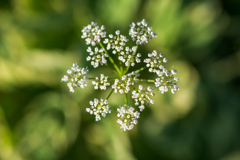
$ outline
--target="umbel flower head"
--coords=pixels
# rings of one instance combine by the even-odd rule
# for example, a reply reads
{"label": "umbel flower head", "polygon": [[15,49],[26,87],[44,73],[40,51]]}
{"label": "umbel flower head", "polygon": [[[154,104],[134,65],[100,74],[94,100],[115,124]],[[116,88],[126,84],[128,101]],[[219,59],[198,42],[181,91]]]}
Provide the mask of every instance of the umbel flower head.
{"label": "umbel flower head", "polygon": [[117,108],[117,117],[119,117],[119,119],[117,119],[117,124],[118,122],[121,126],[120,128],[124,130],[124,131],[129,130],[131,130],[134,126],[135,125],[139,122],[136,120],[140,117],[140,113],[137,111],[134,112],[135,109],[134,108],[130,106],[126,106],[126,103],[123,107]]}
{"label": "umbel flower head", "polygon": [[[70,92],[74,92],[74,89],[78,87],[84,88],[88,84],[87,81],[92,81],[93,89],[105,91],[111,90],[109,94],[106,98],[96,98],[92,101],[89,102],[90,107],[86,107],[86,111],[95,116],[95,120],[98,121],[111,112],[108,100],[113,93],[123,95],[125,96],[125,101],[116,111],[118,119],[116,120],[122,130],[125,131],[133,129],[138,122],[140,115],[139,111],[142,112],[145,108],[151,104],[154,104],[154,88],[163,94],[169,91],[174,94],[179,88],[177,84],[178,77],[176,77],[177,71],[176,69],[168,70],[163,66],[168,62],[168,58],[164,57],[162,53],[160,53],[155,50],[147,54],[148,58],[142,59],[142,54],[137,52],[138,46],[149,43],[154,38],[158,35],[149,27],[147,22],[143,19],[142,21],[135,23],[133,21],[130,25],[129,36],[130,39],[136,43],[133,47],[128,45],[129,40],[127,36],[120,34],[119,29],[113,34],[106,34],[104,25],[98,26],[96,22],[94,22],[82,28],[82,34],[81,38],[85,39],[85,42],[88,46],[86,50],[87,54],[86,59],[95,68],[102,66],[108,67],[113,71],[113,75],[105,75],[102,73],[95,77],[90,77],[86,76],[88,69],[87,67],[80,68],[75,62],[71,68],[72,69],[67,70],[67,75],[64,75],[61,81],[66,82]],[[149,79],[143,75],[139,80],[140,72],[146,70],[154,76],[154,79]],[[152,86],[144,88],[141,82],[152,83]],[[136,69],[135,65],[139,63],[144,63],[146,66]],[[134,102],[134,106],[129,106],[130,99]],[[132,66],[134,69],[130,72],[129,71]]]}
{"label": "umbel flower head", "polygon": [[108,101],[106,98],[105,101],[102,97],[99,101],[96,97],[94,100],[95,101],[91,101],[89,102],[91,106],[90,108],[86,108],[86,111],[90,113],[90,114],[94,114],[95,116],[96,121],[97,121],[101,120],[101,116],[104,117],[105,117],[107,113],[111,113],[110,106],[108,105]]}
{"label": "umbel flower head", "polygon": [[113,86],[112,84],[112,88],[113,88],[115,93],[119,92],[120,94],[127,93],[130,91],[131,86],[134,86],[134,82],[137,82],[137,78],[139,75],[139,73],[131,72],[133,73],[126,74],[128,75],[124,75],[119,79],[115,79]]}
{"label": "umbel flower head", "polygon": [[154,88],[149,86],[148,88],[144,89],[142,85],[139,85],[139,89],[137,90],[133,90],[132,95],[132,97],[135,101],[135,105],[138,106],[139,106],[140,111],[143,111],[145,107],[144,105],[147,105],[148,107],[149,103],[154,104],[154,100],[150,98],[155,95],[152,91],[153,91]]}
{"label": "umbel flower head", "polygon": [[88,77],[83,75],[87,74],[88,70],[87,68],[81,68],[76,64],[78,63],[73,63],[73,67],[72,65],[71,69],[67,70],[68,75],[64,75],[61,81],[68,82],[67,85],[69,88],[70,92],[74,92],[74,89],[77,87],[85,88],[83,87],[87,86],[87,83]]}

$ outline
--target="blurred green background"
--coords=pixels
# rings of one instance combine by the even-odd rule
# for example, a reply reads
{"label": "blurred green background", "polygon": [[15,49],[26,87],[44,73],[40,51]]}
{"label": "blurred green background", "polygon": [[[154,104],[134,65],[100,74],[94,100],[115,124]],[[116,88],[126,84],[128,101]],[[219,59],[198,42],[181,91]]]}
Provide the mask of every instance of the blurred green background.
{"label": "blurred green background", "polygon": [[[86,1],[82,0],[0,0],[0,160],[153,160],[240,160],[240,47],[240,1],[236,0],[94,0]],[[162,95],[156,91],[155,104],[150,106],[142,113],[138,124],[133,130],[122,133],[116,121],[115,108],[124,103],[124,97],[114,94],[109,100],[112,107],[112,114],[108,115],[99,122],[94,122],[94,116],[88,114],[85,109],[93,98],[106,97],[110,91],[100,92],[94,91],[90,84],[85,89],[78,88],[74,94],[70,93],[65,83],[60,83],[61,78],[75,61],[82,67],[89,66],[90,75],[97,75],[101,72],[110,73],[104,66],[94,69],[85,60],[87,55],[85,42],[81,37],[81,29],[92,21],[96,21],[100,25],[105,25],[107,33],[114,33],[118,28],[123,34],[127,35],[130,23],[140,21],[145,18],[157,33],[158,37],[145,46],[141,46],[138,51],[145,55],[155,49],[169,58],[168,67],[174,66],[178,70],[179,84],[180,90],[173,95],[169,93]]]}

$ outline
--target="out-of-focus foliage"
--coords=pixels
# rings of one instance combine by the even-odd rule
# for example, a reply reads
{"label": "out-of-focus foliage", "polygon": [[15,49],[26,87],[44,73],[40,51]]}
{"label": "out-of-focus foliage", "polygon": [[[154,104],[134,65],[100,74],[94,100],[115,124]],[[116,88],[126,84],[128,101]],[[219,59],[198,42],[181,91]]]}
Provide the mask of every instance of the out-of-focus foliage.
{"label": "out-of-focus foliage", "polygon": [[[92,159],[115,160],[157,159],[170,160],[240,160],[240,127],[240,82],[240,2],[235,0],[151,0],[147,1],[141,0],[91,0],[87,1],[67,0],[50,0],[46,1],[28,0],[1,0],[0,5],[0,160],[88,160]],[[94,122],[94,117],[85,112],[88,102],[94,98],[106,97],[108,93],[97,92],[93,90],[91,84],[83,90],[79,89],[73,94],[69,92],[66,85],[59,82],[68,67],[77,61],[82,67],[89,66],[85,59],[87,54],[85,42],[80,38],[82,27],[94,21],[101,25],[105,25],[107,33],[112,33],[117,29],[127,36],[130,22],[141,21],[144,17],[157,33],[158,37],[146,45],[139,48],[139,52],[145,55],[155,49],[169,58],[168,67],[174,66],[178,71],[180,89],[175,95],[168,94],[162,95],[156,91],[155,104],[148,107],[142,114],[138,125],[134,130],[122,133],[116,121],[116,115],[112,114],[98,122]],[[113,111],[125,97],[115,94],[109,100]],[[100,69],[110,72],[103,67],[95,70],[89,67],[90,74],[97,74]]]}

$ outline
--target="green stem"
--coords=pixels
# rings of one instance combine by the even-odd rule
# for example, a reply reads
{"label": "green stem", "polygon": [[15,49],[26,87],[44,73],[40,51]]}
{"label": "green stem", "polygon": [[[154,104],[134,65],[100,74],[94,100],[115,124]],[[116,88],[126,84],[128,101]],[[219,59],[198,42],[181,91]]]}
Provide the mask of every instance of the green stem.
{"label": "green stem", "polygon": [[113,93],[114,89],[113,88],[106,99],[108,100],[112,93]]}
{"label": "green stem", "polygon": [[135,80],[146,82],[155,82],[155,80],[147,79],[137,79]]}
{"label": "green stem", "polygon": [[128,71],[129,69],[131,64],[129,64],[123,74],[124,76]]}
{"label": "green stem", "polygon": [[128,105],[128,100],[127,93],[125,93],[125,100],[127,107]]}
{"label": "green stem", "polygon": [[121,72],[117,66],[114,62],[114,61],[109,54],[108,57],[111,62],[118,73],[118,75],[121,75]]}
{"label": "green stem", "polygon": [[120,75],[119,74],[117,71],[113,69],[112,68],[113,67],[110,67],[106,62],[105,65],[110,68],[110,70],[111,68],[112,70],[116,75]]}
{"label": "green stem", "polygon": [[137,73],[147,68],[146,66],[144,67],[143,67],[135,71],[135,73]]}
{"label": "green stem", "polygon": [[[123,76],[123,68],[122,61],[118,60],[120,61],[120,62],[119,66],[120,64],[121,76]],[[120,56],[120,53],[117,54]]]}
{"label": "green stem", "polygon": [[[104,47],[100,41],[99,44],[104,50],[106,54],[108,54],[108,57],[110,61],[111,62],[118,73],[119,76],[121,73],[118,67],[115,63],[111,56],[110,56],[107,51]],[[105,62],[105,64],[106,64],[106,63]]]}

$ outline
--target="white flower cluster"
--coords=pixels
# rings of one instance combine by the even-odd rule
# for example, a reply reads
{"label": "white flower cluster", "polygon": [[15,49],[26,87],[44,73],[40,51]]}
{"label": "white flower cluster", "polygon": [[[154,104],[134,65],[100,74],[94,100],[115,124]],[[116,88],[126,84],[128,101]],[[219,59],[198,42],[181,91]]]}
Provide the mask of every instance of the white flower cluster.
{"label": "white flower cluster", "polygon": [[119,119],[117,119],[117,124],[118,122],[121,126],[120,128],[125,131],[128,130],[129,130],[133,129],[134,125],[135,125],[139,122],[136,120],[140,117],[140,113],[138,111],[134,112],[135,109],[133,107],[124,105],[124,106],[117,109],[117,117],[119,117]]}
{"label": "white flower cluster", "polygon": [[105,38],[103,42],[105,44],[107,44],[106,49],[108,50],[112,49],[113,50],[112,52],[113,54],[120,53],[123,49],[126,44],[126,42],[129,40],[125,37],[127,36],[120,35],[120,31],[118,30],[114,33],[117,35],[113,36],[112,34],[109,34],[109,38]]}
{"label": "white flower cluster", "polygon": [[94,52],[91,47],[88,47],[87,52],[89,52],[89,56],[85,59],[88,61],[91,61],[91,65],[95,68],[96,68],[100,65],[98,64],[104,65],[102,64],[107,63],[106,57],[108,57],[108,54],[104,52],[104,48],[98,49],[100,48],[96,47],[94,48]]}
{"label": "white flower cluster", "polygon": [[[86,45],[89,45],[87,49],[88,54],[85,59],[95,68],[105,65],[111,69],[117,76],[111,77],[102,74],[98,77],[89,77],[85,75],[89,70],[86,68],[80,68],[75,62],[71,69],[67,71],[68,75],[64,75],[61,81],[67,82],[70,92],[73,92],[76,87],[84,88],[87,84],[87,80],[91,80],[93,85],[94,89],[107,90],[108,87],[112,89],[106,99],[102,98],[98,99],[96,98],[92,101],[90,101],[90,107],[85,109],[88,113],[95,115],[95,120],[98,121],[107,114],[111,112],[110,107],[107,100],[111,97],[112,93],[117,93],[124,94],[125,98],[125,103],[123,107],[121,105],[117,110],[117,117],[119,117],[117,121],[121,126],[120,128],[125,131],[130,130],[137,124],[140,114],[139,112],[144,110],[150,103],[154,104],[153,96],[154,96],[153,90],[156,86],[162,94],[170,90],[174,94],[179,88],[177,84],[178,78],[174,76],[178,72],[174,69],[168,71],[163,65],[169,60],[164,57],[162,53],[158,53],[154,49],[152,53],[148,53],[148,58],[143,59],[141,53],[137,53],[138,45],[147,44],[153,37],[157,37],[157,35],[144,19],[136,24],[133,21],[130,27],[129,34],[131,38],[129,39],[134,41],[134,46],[129,46],[127,37],[121,34],[119,30],[115,31],[115,34],[106,34],[104,26],[99,27],[96,22],[93,22],[82,29],[82,37],[85,41]],[[141,75],[138,73],[142,71],[146,69],[155,75],[156,79],[149,79],[145,76],[141,79],[137,78]],[[145,89],[139,82],[153,83],[155,84],[154,88],[149,86]],[[146,63],[146,66],[135,69],[134,64],[143,62]],[[135,105],[133,107],[128,105],[130,96]],[[139,111],[135,111],[134,107],[138,110]],[[134,71],[129,72],[130,69]]]}
{"label": "white flower cluster", "polygon": [[136,46],[131,47],[133,48],[125,47],[125,53],[124,51],[120,52],[120,56],[117,58],[125,64],[125,66],[130,66],[128,65],[134,66],[135,64],[135,62],[140,63],[141,61],[140,56],[141,58],[141,54],[139,53],[136,54]]}
{"label": "white flower cluster", "polygon": [[95,46],[100,42],[101,38],[105,38],[106,36],[106,32],[104,32],[105,28],[106,27],[102,25],[101,27],[97,26],[97,23],[96,22],[92,22],[92,23],[82,29],[83,36],[82,34],[81,38],[85,38],[86,44],[89,45]]}
{"label": "white flower cluster", "polygon": [[119,81],[119,79],[115,79],[115,81],[113,85],[112,84],[112,88],[113,88],[115,93],[119,92],[119,93],[123,94],[124,93],[128,93],[130,91],[130,87],[134,85],[135,81],[136,82],[138,81],[136,80],[139,75],[140,77],[140,74],[138,73],[133,72],[126,75],[123,75]]}
{"label": "white flower cluster", "polygon": [[135,64],[134,62],[140,63],[141,61],[140,59],[141,55],[140,53],[136,54],[136,50],[137,48],[138,47],[134,46],[131,48],[127,46],[125,46],[128,41],[128,40],[126,37],[126,36],[121,35],[119,30],[118,30],[114,33],[117,35],[113,36],[111,33],[109,36],[109,38],[105,38],[103,42],[104,44],[108,44],[107,45],[106,49],[108,50],[112,49],[112,53],[115,55],[116,54],[118,54],[118,59],[126,65],[124,66],[129,66],[131,63],[131,66],[134,66]]}
{"label": "white flower cluster", "polygon": [[73,63],[73,65],[70,70],[67,70],[68,75],[64,75],[62,79],[61,80],[61,81],[68,82],[67,85],[69,88],[70,92],[74,92],[74,89],[77,87],[85,88],[83,87],[87,86],[87,84],[88,76],[84,76],[86,73],[87,75],[88,69],[86,68],[81,68],[76,64],[78,63]]}
{"label": "white flower cluster", "polygon": [[95,79],[95,81],[92,81],[93,86],[94,84],[94,89],[99,89],[100,87],[100,90],[106,90],[107,86],[110,86],[110,83],[108,81],[108,76],[104,76],[104,74],[101,74],[100,76],[100,80],[97,76]]}
{"label": "white flower cluster", "polygon": [[154,51],[152,53],[148,53],[148,58],[144,59],[144,62],[148,64],[145,65],[149,68],[149,72],[157,73],[156,74],[160,77],[165,73],[162,71],[165,71],[163,65],[162,65],[164,61],[165,64],[168,60],[167,58],[163,58],[163,54],[161,53],[158,54],[156,50],[152,50]]}
{"label": "white flower cluster", "polygon": [[[173,94],[178,90],[179,90],[179,88],[176,82],[177,81],[179,80],[178,77],[174,77],[169,74],[169,75],[165,77],[157,78],[155,80],[155,86],[160,88],[159,89],[159,90],[162,94],[168,91],[168,88],[170,88],[170,89]],[[171,74],[171,71],[167,72],[169,73],[170,72]]]}
{"label": "white flower cluster", "polygon": [[[82,31],[83,35],[80,37],[85,39],[87,45],[89,45],[96,46],[101,40],[101,38],[105,38],[106,36],[106,32],[104,32],[105,28],[103,25],[101,27],[97,26],[97,24],[96,22],[92,22],[90,26],[90,24],[82,29]],[[87,61],[91,61],[91,65],[95,68],[99,66],[100,63],[102,65],[107,62],[106,57],[108,57],[108,54],[104,52],[104,48],[100,48],[100,49],[97,47],[93,47],[95,48],[88,47],[87,52],[89,52],[89,56],[86,59]]]}
{"label": "white flower cluster", "polygon": [[139,107],[140,111],[143,111],[145,107],[144,105],[145,103],[148,107],[149,103],[154,104],[154,100],[150,98],[155,95],[152,91],[153,91],[154,88],[149,86],[148,88],[144,89],[142,85],[139,85],[139,89],[138,90],[134,90],[132,93],[132,97],[135,101],[135,105],[138,106],[140,102],[142,104]]}
{"label": "white flower cluster", "polygon": [[132,38],[133,41],[136,41],[136,44],[139,45],[145,44],[148,43],[148,40],[152,40],[153,37],[157,37],[157,35],[153,30],[152,32],[152,27],[148,27],[148,22],[144,21],[146,20],[144,18],[141,22],[137,22],[137,23],[136,25],[133,21],[132,24],[130,26],[129,34]]}
{"label": "white flower cluster", "polygon": [[153,52],[148,54],[148,56],[149,58],[144,59],[144,61],[149,69],[149,72],[152,72],[157,74],[158,76],[159,77],[155,79],[155,86],[160,88],[159,89],[159,90],[162,94],[168,91],[168,87],[171,88],[171,91],[173,94],[177,91],[175,90],[179,90],[178,85],[177,87],[176,81],[178,81],[178,77],[174,77],[173,75],[177,74],[177,71],[174,69],[170,71],[168,71],[165,67],[164,69],[163,63],[165,63],[169,60],[167,58],[163,58],[163,54],[161,53],[158,54],[156,50],[153,50]]}
{"label": "white flower cluster", "polygon": [[111,113],[111,110],[109,109],[110,107],[108,104],[108,100],[105,99],[105,101],[102,97],[99,101],[96,97],[94,100],[95,101],[91,101],[89,102],[91,106],[90,108],[86,108],[86,111],[90,113],[90,114],[94,114],[95,116],[96,121],[97,121],[101,120],[101,116],[104,117],[105,117],[107,113]]}

